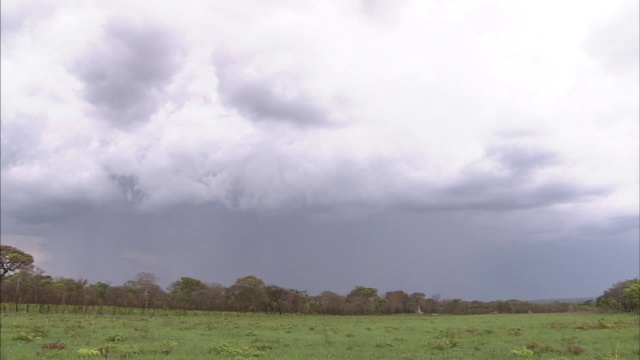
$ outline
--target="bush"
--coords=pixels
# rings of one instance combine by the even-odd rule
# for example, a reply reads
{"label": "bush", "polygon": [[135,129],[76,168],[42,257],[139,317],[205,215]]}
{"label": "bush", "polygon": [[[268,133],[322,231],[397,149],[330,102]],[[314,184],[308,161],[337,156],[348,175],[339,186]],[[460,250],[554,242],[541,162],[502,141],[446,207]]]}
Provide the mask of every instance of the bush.
{"label": "bush", "polygon": [[66,348],[66,344],[64,343],[59,342],[55,342],[53,343],[49,343],[41,345],[41,348],[46,350],[50,349],[61,350]]}
{"label": "bush", "polygon": [[77,353],[80,357],[86,357],[101,356],[101,354],[100,350],[96,349],[90,349],[82,348],[78,350]]}
{"label": "bush", "polygon": [[115,334],[117,335],[113,335],[106,338],[106,341],[111,342],[120,342],[124,341],[124,336],[121,334]]}
{"label": "bush", "polygon": [[528,349],[525,347],[521,348],[523,349],[515,349],[510,351],[511,354],[516,356],[519,357],[531,357],[535,354],[534,353],[533,351]]}

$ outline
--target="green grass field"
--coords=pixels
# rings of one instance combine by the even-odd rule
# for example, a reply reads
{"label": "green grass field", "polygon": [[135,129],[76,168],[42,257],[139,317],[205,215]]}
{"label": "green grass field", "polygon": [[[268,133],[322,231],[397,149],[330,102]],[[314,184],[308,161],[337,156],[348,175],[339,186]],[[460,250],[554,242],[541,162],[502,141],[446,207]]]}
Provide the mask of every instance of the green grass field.
{"label": "green grass field", "polygon": [[406,315],[390,316],[340,316],[248,314],[204,312],[170,313],[152,316],[128,315],[94,315],[5,313],[1,316],[1,360],[26,360],[44,358],[69,359],[103,358],[158,359],[393,359],[559,359],[639,359],[640,326],[638,316],[626,314],[549,314],[449,316]]}

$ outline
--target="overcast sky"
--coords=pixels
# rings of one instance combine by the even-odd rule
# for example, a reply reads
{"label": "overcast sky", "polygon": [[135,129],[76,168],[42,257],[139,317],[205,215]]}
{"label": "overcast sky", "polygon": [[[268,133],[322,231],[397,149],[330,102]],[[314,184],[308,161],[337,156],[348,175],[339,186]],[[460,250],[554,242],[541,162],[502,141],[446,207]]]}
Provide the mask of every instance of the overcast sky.
{"label": "overcast sky", "polygon": [[242,276],[255,275],[272,284],[319,293],[326,289],[344,294],[359,284],[384,291],[399,290],[470,300],[531,299],[598,296],[614,282],[639,276],[639,1],[398,1],[394,0],[330,1],[3,1],[1,11],[1,229],[2,243],[17,246],[35,255],[37,265],[53,276],[79,277],[120,285],[143,270],[160,276],[163,287],[183,276],[229,285]]}

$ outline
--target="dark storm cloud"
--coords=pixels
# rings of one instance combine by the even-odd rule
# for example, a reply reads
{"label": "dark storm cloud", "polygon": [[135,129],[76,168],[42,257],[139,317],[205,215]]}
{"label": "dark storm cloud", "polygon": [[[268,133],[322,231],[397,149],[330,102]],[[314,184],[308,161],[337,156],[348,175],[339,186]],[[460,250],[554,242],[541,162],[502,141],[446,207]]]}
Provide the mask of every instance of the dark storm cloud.
{"label": "dark storm cloud", "polygon": [[570,241],[576,239],[607,243],[624,239],[638,239],[640,230],[640,218],[636,215],[617,215],[604,219],[597,223],[589,223],[578,228],[570,230],[564,229],[560,232],[547,229],[535,233],[536,237],[566,241]]}
{"label": "dark storm cloud", "polygon": [[161,105],[163,89],[171,80],[174,74],[178,71],[182,52],[177,39],[168,29],[156,24],[143,23],[121,19],[113,21],[106,26],[103,38],[91,48],[85,56],[78,60],[72,70],[84,84],[84,99],[92,104],[100,117],[116,125],[122,125],[146,121]]}
{"label": "dark storm cloud", "polygon": [[265,121],[288,123],[299,126],[309,126],[326,125],[331,123],[330,115],[326,109],[299,88],[298,84],[293,84],[283,76],[265,74],[255,75],[249,75],[243,72],[242,61],[227,55],[218,54],[214,58],[214,63],[216,67],[218,79],[218,91],[222,101],[225,105],[235,109],[250,120],[258,122]]}
{"label": "dark storm cloud", "polygon": [[[317,222],[304,211],[257,212],[235,211],[209,204],[180,206],[150,213],[139,213],[125,207],[98,208],[63,219],[47,231],[52,259],[56,257],[55,268],[45,270],[56,275],[88,278],[92,281],[109,281],[116,285],[131,279],[140,271],[156,272],[164,286],[184,275],[229,286],[240,276],[255,275],[272,284],[304,290],[316,295],[326,289],[345,294],[356,285],[374,286],[382,292],[399,289],[424,292],[429,295],[440,294],[445,298],[456,298],[488,300],[512,298],[533,299],[556,297],[596,296],[613,282],[632,276],[637,266],[637,242],[631,234],[611,229],[609,242],[591,238],[563,242],[533,241],[536,235],[523,230],[523,220],[495,213],[481,215],[463,212],[413,213],[398,211],[385,211],[370,217],[339,221]],[[564,221],[558,218],[539,224],[539,228],[554,227],[554,221]],[[97,254],[110,261],[98,261],[90,254]]]}
{"label": "dark storm cloud", "polygon": [[66,218],[75,216],[95,210],[96,205],[89,202],[84,199],[40,199],[39,203],[25,206],[17,206],[15,204],[4,201],[8,196],[3,194],[2,207],[2,221],[8,224],[15,224],[20,226],[47,225],[53,224]]}
{"label": "dark storm cloud", "polygon": [[142,190],[140,186],[138,177],[134,175],[127,175],[111,174],[110,178],[122,192],[122,195],[126,201],[131,203],[138,204],[144,199],[145,195],[144,191]]}

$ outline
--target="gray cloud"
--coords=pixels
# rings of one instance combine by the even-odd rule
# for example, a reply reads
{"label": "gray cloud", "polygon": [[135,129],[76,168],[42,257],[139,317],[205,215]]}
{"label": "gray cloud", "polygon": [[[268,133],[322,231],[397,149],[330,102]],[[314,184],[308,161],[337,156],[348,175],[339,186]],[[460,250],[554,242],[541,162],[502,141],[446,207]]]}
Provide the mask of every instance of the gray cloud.
{"label": "gray cloud", "polygon": [[[425,195],[407,199],[399,207],[421,211],[446,211],[457,210],[504,211],[537,208],[569,203],[578,203],[609,194],[613,190],[603,186],[589,186],[551,179],[540,182],[535,180],[538,172],[560,163],[558,156],[552,152],[542,149],[517,145],[496,145],[488,147],[483,157],[476,163],[471,164],[459,174],[460,179],[431,192],[427,191]],[[491,166],[486,169],[486,163]]]}
{"label": "gray cloud", "polygon": [[104,36],[89,52],[76,62],[72,70],[84,84],[84,99],[94,106],[95,110],[100,117],[116,125],[123,125],[145,121],[160,107],[163,96],[163,89],[170,81],[179,68],[182,53],[175,35],[167,29],[159,25],[120,19],[110,22],[105,28]]}
{"label": "gray cloud", "polygon": [[138,204],[144,199],[145,195],[144,191],[140,188],[139,179],[136,175],[123,175],[113,174],[109,177],[116,185],[120,189],[122,193],[123,198],[129,203]]}
{"label": "gray cloud", "polygon": [[537,169],[546,167],[552,165],[558,161],[556,154],[545,150],[522,146],[492,146],[487,149],[486,154],[487,158],[495,161],[501,165],[506,170],[515,176],[524,176]]}
{"label": "gray cloud", "polygon": [[287,123],[299,126],[329,125],[332,121],[329,111],[301,89],[297,83],[284,74],[269,74],[249,75],[243,71],[243,60],[224,54],[217,54],[214,58],[218,79],[218,92],[224,104],[235,109],[250,120],[258,122],[262,121]]}
{"label": "gray cloud", "polygon": [[[0,153],[0,167],[3,169],[30,161],[37,153],[37,150],[46,125],[46,121],[40,117],[36,117],[28,115],[18,115],[19,121],[4,121],[2,124],[2,131],[0,134],[0,145],[2,149]],[[2,120],[10,120],[6,118]]]}

